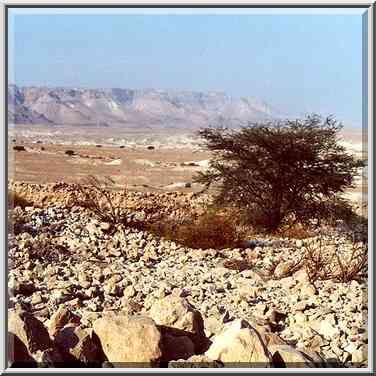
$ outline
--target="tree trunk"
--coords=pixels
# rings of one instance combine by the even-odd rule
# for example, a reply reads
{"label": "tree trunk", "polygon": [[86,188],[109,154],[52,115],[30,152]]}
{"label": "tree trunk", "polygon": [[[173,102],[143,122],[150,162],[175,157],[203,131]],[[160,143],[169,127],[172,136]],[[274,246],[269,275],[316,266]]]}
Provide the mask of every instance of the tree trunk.
{"label": "tree trunk", "polygon": [[268,230],[272,232],[276,232],[280,225],[282,220],[279,210],[276,210],[276,209],[272,211],[269,217],[268,226]]}

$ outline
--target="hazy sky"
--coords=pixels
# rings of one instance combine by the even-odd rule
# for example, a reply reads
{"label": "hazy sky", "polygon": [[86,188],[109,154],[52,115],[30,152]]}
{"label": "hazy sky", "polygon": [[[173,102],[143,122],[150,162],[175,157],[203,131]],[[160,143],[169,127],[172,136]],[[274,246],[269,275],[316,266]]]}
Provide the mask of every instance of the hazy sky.
{"label": "hazy sky", "polygon": [[364,10],[328,10],[317,11],[307,10],[296,12],[286,9],[279,13],[271,14],[270,10],[250,12],[237,10],[227,15],[224,10],[214,15],[211,9],[200,15],[197,10],[189,14],[176,14],[160,9],[154,14],[140,14],[146,10],[131,11],[139,14],[109,14],[115,11],[101,10],[102,14],[57,14],[34,10],[43,14],[30,14],[30,11],[10,10],[9,29],[9,81],[23,86],[36,85],[86,87],[152,88],[206,91],[223,91],[232,96],[254,96],[285,112],[294,113],[318,112],[325,115],[334,114],[338,119],[351,126],[361,126],[362,112],[362,14]]}

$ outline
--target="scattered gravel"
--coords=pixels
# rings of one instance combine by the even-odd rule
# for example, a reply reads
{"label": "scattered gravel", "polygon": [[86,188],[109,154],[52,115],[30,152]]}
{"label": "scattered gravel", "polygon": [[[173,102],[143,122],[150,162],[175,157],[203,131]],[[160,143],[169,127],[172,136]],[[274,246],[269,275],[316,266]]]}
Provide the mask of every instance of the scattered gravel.
{"label": "scattered gravel", "polygon": [[[54,312],[63,304],[70,307],[73,313],[79,316],[84,327],[90,327],[93,321],[107,312],[121,310],[133,314],[138,313],[148,315],[153,304],[166,296],[172,295],[183,297],[203,315],[206,335],[210,340],[221,331],[225,323],[237,319],[243,319],[251,322],[256,319],[271,327],[283,340],[296,347],[318,352],[326,359],[335,359],[345,366],[366,366],[368,342],[367,325],[368,309],[366,281],[342,283],[331,281],[319,281],[313,287],[304,271],[300,270],[291,276],[279,279],[266,278],[264,272],[273,264],[277,263],[282,276],[302,255],[302,250],[307,242],[314,243],[315,239],[302,240],[284,239],[249,239],[243,248],[219,250],[211,249],[205,250],[189,249],[173,242],[161,239],[146,232],[99,222],[85,209],[79,207],[67,208],[62,201],[50,203],[43,208],[29,207],[15,209],[19,216],[27,218],[27,222],[19,227],[16,234],[9,234],[9,284],[10,292],[9,307],[29,311],[47,325]],[[242,272],[224,267],[226,260],[242,260],[252,258],[253,268]],[[345,238],[337,237],[336,241],[347,251],[351,245]],[[323,239],[327,247],[331,247],[333,239],[328,237]],[[67,191],[65,186],[56,186],[55,191]],[[177,196],[165,196],[170,198],[172,207]],[[189,201],[190,197],[180,197]]]}

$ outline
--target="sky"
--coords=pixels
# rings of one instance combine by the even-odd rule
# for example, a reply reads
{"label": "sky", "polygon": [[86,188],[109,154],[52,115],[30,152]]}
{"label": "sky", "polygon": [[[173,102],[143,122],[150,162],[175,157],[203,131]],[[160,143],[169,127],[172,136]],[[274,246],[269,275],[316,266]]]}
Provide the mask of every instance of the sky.
{"label": "sky", "polygon": [[81,11],[33,10],[11,9],[9,14],[8,53],[9,82],[22,86],[60,86],[106,88],[112,87],[138,89],[149,88],[224,92],[233,97],[256,97],[285,113],[302,114],[313,112],[325,115],[332,114],[346,125],[358,127],[362,126],[362,38],[362,10],[347,10],[297,11],[285,9],[280,12],[256,10],[189,11],[157,10],[148,14],[146,10],[113,10]]}

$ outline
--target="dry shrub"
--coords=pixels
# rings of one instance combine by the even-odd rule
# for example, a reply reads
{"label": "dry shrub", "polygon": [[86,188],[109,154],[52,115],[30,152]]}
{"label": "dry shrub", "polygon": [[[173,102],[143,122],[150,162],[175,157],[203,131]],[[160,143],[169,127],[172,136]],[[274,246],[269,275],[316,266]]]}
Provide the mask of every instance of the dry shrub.
{"label": "dry shrub", "polygon": [[115,224],[123,224],[127,223],[130,212],[127,206],[128,191],[125,187],[122,192],[111,192],[111,187],[113,189],[115,182],[107,176],[101,180],[94,176],[87,176],[77,187],[77,191],[74,198],[74,201],[76,205],[89,209],[95,216],[98,220]]}
{"label": "dry shrub", "polygon": [[340,249],[339,245],[324,247],[321,241],[316,245],[309,244],[305,246],[304,266],[312,284],[319,280],[332,280],[338,282],[348,282],[353,280],[360,281],[364,278],[367,272],[368,254],[368,246],[361,243],[353,243],[350,249],[346,252]]}
{"label": "dry shrub", "polygon": [[301,224],[294,224],[294,225],[284,228],[281,229],[278,234],[280,237],[294,239],[305,239],[313,236],[313,232],[305,226]]}
{"label": "dry shrub", "polygon": [[283,275],[279,275],[277,276],[275,271],[279,264],[286,262],[287,261],[282,261],[278,259],[273,260],[268,267],[267,266],[264,270],[259,273],[261,277],[265,280],[271,280],[269,279],[277,280],[288,277],[290,277],[296,272],[301,269],[303,265],[304,257],[302,257],[297,260],[296,260],[292,263],[291,264],[288,270]]}
{"label": "dry shrub", "polygon": [[234,259],[230,259],[228,260],[227,260],[223,263],[224,267],[228,268],[229,269],[240,271],[248,270],[252,269],[254,265],[248,261],[244,260]]}
{"label": "dry shrub", "polygon": [[94,176],[88,176],[82,180],[70,197],[70,202],[71,206],[76,205],[90,210],[99,221],[115,224],[121,224],[142,230],[146,228],[148,224],[159,220],[162,216],[163,209],[166,203],[160,200],[157,202],[150,197],[146,196],[141,199],[133,199],[126,187],[121,190],[116,190],[115,183],[111,178],[107,177],[100,179]]}
{"label": "dry shrub", "polygon": [[24,208],[28,206],[32,206],[32,203],[29,201],[19,193],[15,191],[11,190],[9,191],[8,192],[8,208],[14,208],[18,206],[24,209]]}
{"label": "dry shrub", "polygon": [[25,147],[21,145],[15,145],[14,147],[13,145],[13,150],[18,151],[26,151]]}
{"label": "dry shrub", "polygon": [[335,279],[341,282],[348,282],[354,280],[360,281],[367,273],[368,259],[368,246],[356,247],[354,246],[351,254],[347,259],[343,259],[336,253],[336,261],[338,265],[337,272],[335,276]]}
{"label": "dry shrub", "polygon": [[[250,233],[254,234],[267,233],[271,233],[267,228],[267,223],[268,219],[266,218],[264,213],[255,205],[247,204],[244,208],[239,208],[232,206],[226,206],[224,209],[235,216],[238,223],[247,227]],[[221,206],[215,202],[213,206],[218,210],[220,210]]]}
{"label": "dry shrub", "polygon": [[241,239],[241,235],[238,230],[232,219],[223,214],[210,212],[193,219],[180,222],[173,220],[163,220],[150,226],[149,230],[157,235],[176,242],[186,247],[198,249],[210,249],[208,248],[220,249],[234,247],[238,246]]}

